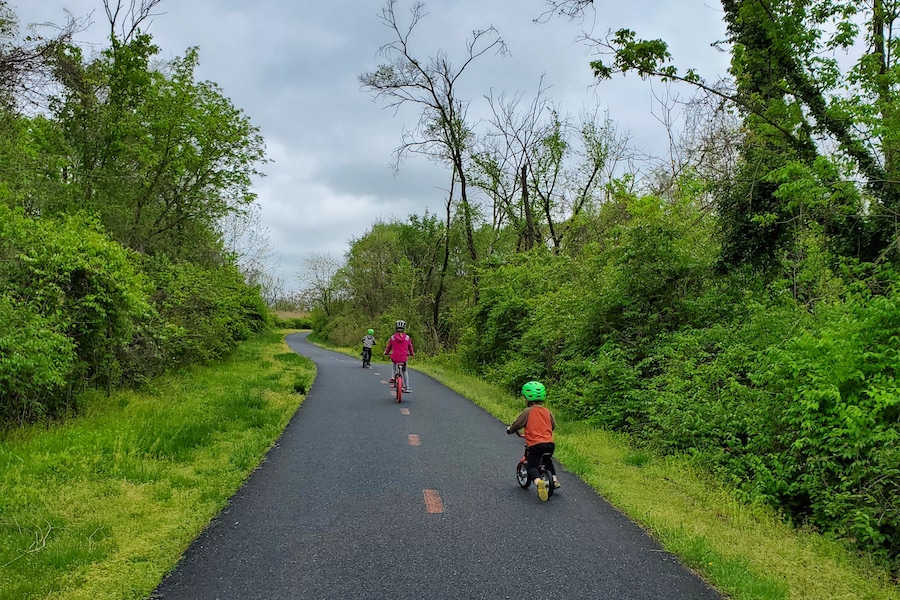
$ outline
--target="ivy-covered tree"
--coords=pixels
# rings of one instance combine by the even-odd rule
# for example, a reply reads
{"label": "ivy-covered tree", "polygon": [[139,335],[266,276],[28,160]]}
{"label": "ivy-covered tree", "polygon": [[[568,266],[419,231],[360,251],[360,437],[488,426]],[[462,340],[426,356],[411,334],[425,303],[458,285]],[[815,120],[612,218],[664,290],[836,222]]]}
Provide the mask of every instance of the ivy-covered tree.
{"label": "ivy-covered tree", "polygon": [[[675,66],[666,41],[640,39],[634,31],[625,28],[593,42],[608,55],[590,64],[601,80],[619,72],[688,83],[728,101],[743,114],[748,132],[745,142],[742,173],[720,207],[724,220],[724,258],[731,263],[764,261],[791,244],[809,218],[818,223],[838,251],[872,261],[897,249],[896,215],[900,205],[900,187],[896,175],[898,86],[900,77],[893,27],[899,15],[895,4],[877,0],[869,3],[822,0],[722,0],[722,5],[732,60],[730,86],[705,82],[693,69],[682,70]],[[581,2],[560,2],[561,7],[577,10],[586,6]],[[839,53],[855,57],[849,69]]]}

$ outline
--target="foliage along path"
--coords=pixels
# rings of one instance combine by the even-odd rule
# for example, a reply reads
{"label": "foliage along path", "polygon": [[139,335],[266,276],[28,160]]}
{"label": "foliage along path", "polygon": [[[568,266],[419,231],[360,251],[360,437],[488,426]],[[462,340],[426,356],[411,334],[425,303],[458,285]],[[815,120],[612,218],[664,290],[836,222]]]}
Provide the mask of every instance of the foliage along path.
{"label": "foliage along path", "polygon": [[506,435],[503,424],[474,404],[424,375],[411,372],[412,392],[398,405],[385,384],[390,368],[376,362],[373,369],[362,369],[358,360],[311,345],[301,333],[286,338],[291,349],[316,361],[318,374],[310,393],[277,444],[216,521],[194,542],[176,569],[161,583],[153,598],[197,600],[319,598],[514,598],[523,596],[639,600],[717,599],[721,597],[578,479],[560,469],[561,489],[546,502],[541,502],[532,488],[523,491],[516,483],[513,471],[523,449],[519,438]]}

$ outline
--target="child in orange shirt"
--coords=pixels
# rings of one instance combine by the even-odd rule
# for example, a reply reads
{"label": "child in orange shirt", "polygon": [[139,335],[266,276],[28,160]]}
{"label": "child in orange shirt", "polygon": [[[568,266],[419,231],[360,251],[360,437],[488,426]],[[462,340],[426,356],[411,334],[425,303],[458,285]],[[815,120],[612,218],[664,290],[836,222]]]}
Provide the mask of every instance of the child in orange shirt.
{"label": "child in orange shirt", "polygon": [[[551,411],[542,405],[546,397],[546,390],[544,385],[536,381],[530,381],[522,386],[522,393],[527,403],[527,408],[523,410],[507,429],[508,434],[515,433],[524,428],[524,434],[526,445],[528,477],[534,481],[540,499],[545,502],[549,496],[546,484],[539,476],[539,465],[544,454],[552,455],[555,449],[553,434],[556,424],[555,419]],[[549,455],[545,462],[545,466],[552,476],[553,489],[561,487],[552,462]]]}

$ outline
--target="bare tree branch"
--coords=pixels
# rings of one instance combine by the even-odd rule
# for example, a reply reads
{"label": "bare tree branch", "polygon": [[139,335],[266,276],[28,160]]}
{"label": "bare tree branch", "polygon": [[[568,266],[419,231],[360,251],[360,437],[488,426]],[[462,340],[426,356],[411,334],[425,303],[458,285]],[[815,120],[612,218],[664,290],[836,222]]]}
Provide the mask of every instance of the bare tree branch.
{"label": "bare tree branch", "polygon": [[122,43],[129,43],[139,31],[142,23],[163,13],[154,13],[153,9],[163,0],[129,0],[127,6],[123,0],[115,0],[113,7],[113,0],[104,0],[104,6],[110,27],[110,34],[112,38],[118,37]]}

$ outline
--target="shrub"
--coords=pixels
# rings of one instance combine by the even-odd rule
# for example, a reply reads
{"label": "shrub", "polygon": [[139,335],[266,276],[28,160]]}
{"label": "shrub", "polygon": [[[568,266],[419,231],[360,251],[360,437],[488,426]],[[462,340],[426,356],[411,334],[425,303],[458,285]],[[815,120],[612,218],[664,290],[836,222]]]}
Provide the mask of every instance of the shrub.
{"label": "shrub", "polygon": [[135,339],[134,346],[153,349],[148,352],[135,352],[132,357],[152,364],[134,364],[132,371],[138,373],[160,370],[152,365],[166,366],[177,363],[208,362],[222,357],[242,341],[270,326],[269,312],[257,289],[247,285],[237,268],[229,264],[209,267],[192,263],[175,263],[162,256],[146,259],[145,269],[155,288],[152,298],[154,318],[144,324],[140,339]]}
{"label": "shrub", "polygon": [[284,329],[296,329],[307,330],[312,329],[313,323],[311,317],[281,317],[275,314],[272,318],[273,327]]}
{"label": "shrub", "polygon": [[900,552],[900,509],[895,500],[900,492],[900,378],[900,353],[896,350],[900,334],[900,286],[896,286],[883,296],[856,294],[839,303],[819,307],[816,327],[798,333],[784,344],[770,348],[752,378],[772,394],[769,409],[773,415],[772,443],[775,452],[765,457],[764,466],[770,471],[771,493],[797,514],[806,515],[813,524],[853,539],[869,552],[894,557]]}
{"label": "shrub", "polygon": [[51,321],[34,312],[30,307],[4,294],[0,298],[0,389],[0,424],[29,421],[61,409],[66,390],[71,381],[76,359],[76,349],[72,339],[54,330]]}
{"label": "shrub", "polygon": [[[53,415],[70,405],[72,389],[98,381],[111,385],[119,378],[118,352],[132,339],[137,323],[148,314],[146,283],[136,267],[137,257],[107,237],[95,219],[79,216],[70,216],[60,220],[48,219],[36,220],[25,217],[21,211],[0,206],[0,280],[4,281],[4,310],[7,315],[18,313],[3,334],[16,338],[1,344],[7,348],[20,345],[38,352],[42,342],[32,342],[29,337],[39,335],[47,340],[47,350],[57,373],[52,376],[29,359],[6,368],[6,386],[0,388],[0,398],[11,398],[20,393],[9,387],[13,381],[22,381],[23,374],[12,372],[18,368],[34,371],[41,381],[54,381],[53,389],[42,388],[48,395],[33,406],[33,414]],[[72,352],[71,359],[64,358],[67,347]]]}

